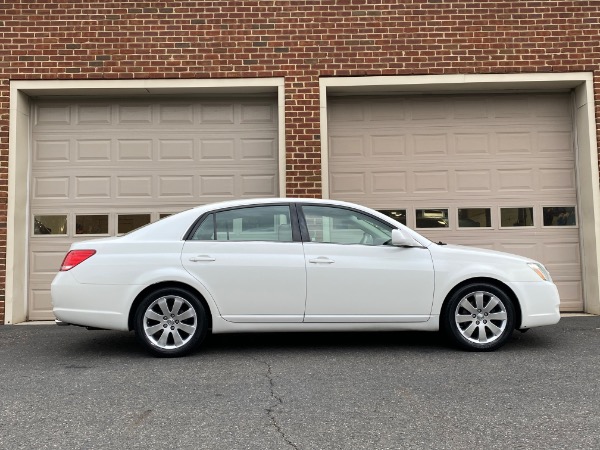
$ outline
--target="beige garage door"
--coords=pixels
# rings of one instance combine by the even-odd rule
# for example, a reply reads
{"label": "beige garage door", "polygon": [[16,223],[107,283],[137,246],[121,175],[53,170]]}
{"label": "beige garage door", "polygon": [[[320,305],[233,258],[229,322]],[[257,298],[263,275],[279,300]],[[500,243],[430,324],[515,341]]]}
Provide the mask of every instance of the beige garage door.
{"label": "beige garage door", "polygon": [[511,252],[534,258],[546,264],[557,284],[561,295],[561,310],[568,311],[583,311],[575,166],[570,97],[568,93],[560,94],[463,95],[389,97],[333,97],[328,100],[330,198],[359,202],[388,213],[432,239]]}
{"label": "beige garage door", "polygon": [[76,240],[118,235],[166,215],[208,202],[244,197],[276,196],[278,188],[277,135],[276,99],[271,98],[241,100],[221,99],[216,100],[191,99],[152,101],[134,99],[38,102],[32,109],[32,165],[30,181],[29,304],[29,320],[52,319],[49,285],[70,243]]}

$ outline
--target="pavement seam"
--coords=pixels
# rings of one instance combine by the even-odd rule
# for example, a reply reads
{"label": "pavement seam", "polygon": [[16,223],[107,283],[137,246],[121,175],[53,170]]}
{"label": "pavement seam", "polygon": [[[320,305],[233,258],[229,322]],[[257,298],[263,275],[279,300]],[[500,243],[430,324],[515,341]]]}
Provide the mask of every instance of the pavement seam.
{"label": "pavement seam", "polygon": [[255,358],[258,362],[265,365],[267,369],[265,376],[269,382],[269,389],[271,398],[276,401],[265,409],[267,415],[276,431],[291,448],[298,450],[298,448],[285,433],[282,427],[278,422],[276,416],[276,409],[283,404],[283,399],[275,393],[275,384],[272,372],[272,368],[269,363]]}

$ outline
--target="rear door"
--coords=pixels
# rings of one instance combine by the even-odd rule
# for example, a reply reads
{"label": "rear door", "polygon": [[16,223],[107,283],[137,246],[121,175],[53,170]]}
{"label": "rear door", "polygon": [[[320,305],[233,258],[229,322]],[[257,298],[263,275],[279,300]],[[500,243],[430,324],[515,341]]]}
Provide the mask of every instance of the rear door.
{"label": "rear door", "polygon": [[304,256],[295,210],[287,204],[239,207],[215,212],[206,216],[183,246],[182,261],[185,268],[206,287],[213,297],[224,319],[234,322],[302,322],[304,313],[306,293],[306,276]]}

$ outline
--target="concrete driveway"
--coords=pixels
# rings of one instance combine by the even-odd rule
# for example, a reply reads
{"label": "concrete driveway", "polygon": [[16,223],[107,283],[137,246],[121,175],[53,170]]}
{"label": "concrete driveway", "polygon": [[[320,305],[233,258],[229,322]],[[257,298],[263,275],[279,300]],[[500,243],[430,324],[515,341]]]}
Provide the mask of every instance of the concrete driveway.
{"label": "concrete driveway", "polygon": [[76,448],[289,449],[506,448],[535,449],[600,448],[600,317],[565,317],[558,325],[515,334],[504,348],[494,353],[467,353],[448,347],[441,335],[424,333],[301,334],[214,335],[199,352],[182,359],[156,359],[146,355],[136,343],[134,334],[45,325],[0,326],[0,448]]}

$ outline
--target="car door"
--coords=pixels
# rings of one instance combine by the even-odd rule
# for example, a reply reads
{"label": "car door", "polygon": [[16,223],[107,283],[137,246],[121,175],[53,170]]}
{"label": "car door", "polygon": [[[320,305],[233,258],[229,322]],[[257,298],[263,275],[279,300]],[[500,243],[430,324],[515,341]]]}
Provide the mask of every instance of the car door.
{"label": "car door", "polygon": [[434,279],[433,265],[429,250],[423,247],[402,248],[390,245],[392,225],[386,223],[361,211],[343,207],[318,205],[304,205],[300,208],[307,273],[307,294],[305,322],[416,322],[428,320],[433,301]]}
{"label": "car door", "polygon": [[288,203],[238,207],[217,211],[207,215],[192,233],[184,245],[182,253],[182,263],[186,270],[205,286],[213,297],[223,318],[233,322],[299,322],[303,320],[306,292],[306,277],[304,256],[295,211]]}

